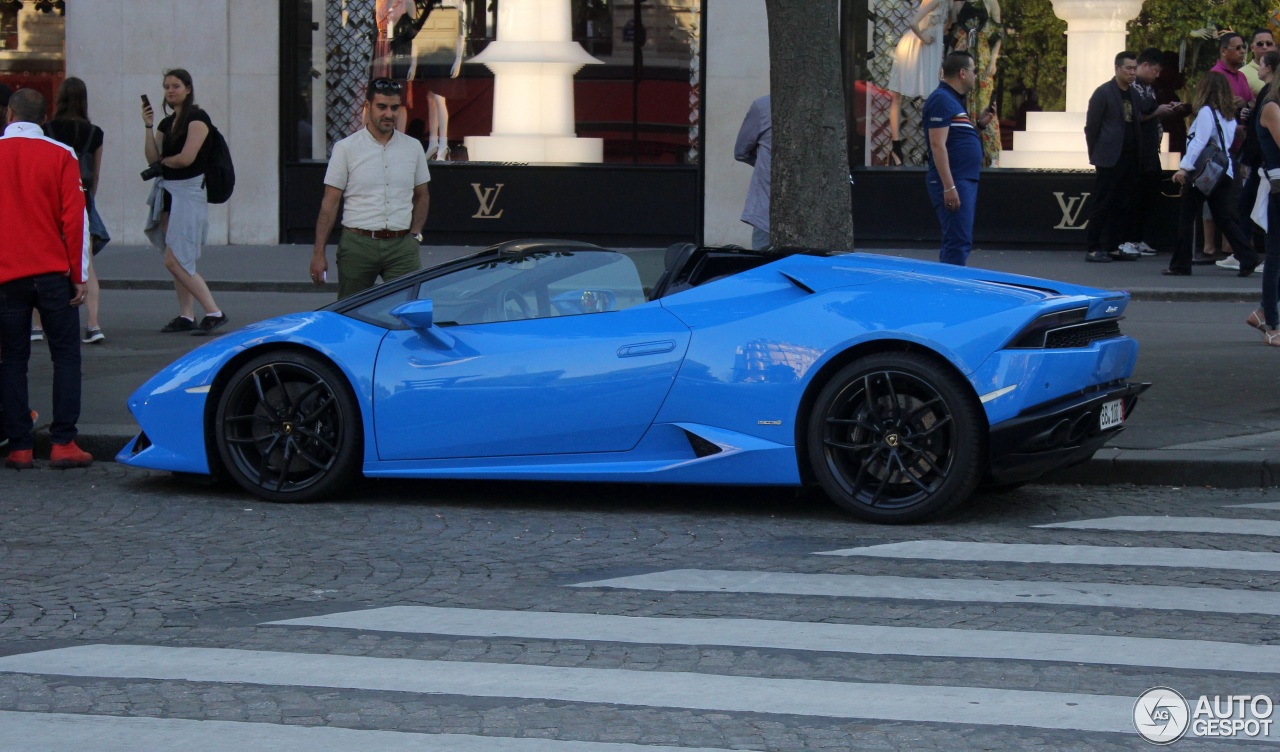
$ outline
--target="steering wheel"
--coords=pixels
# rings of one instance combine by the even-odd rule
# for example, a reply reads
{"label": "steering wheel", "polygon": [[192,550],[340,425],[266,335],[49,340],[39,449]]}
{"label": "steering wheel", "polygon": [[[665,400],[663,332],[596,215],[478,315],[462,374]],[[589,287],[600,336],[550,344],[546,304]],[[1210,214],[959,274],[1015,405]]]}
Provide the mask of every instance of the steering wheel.
{"label": "steering wheel", "polygon": [[502,310],[506,320],[510,321],[535,318],[534,313],[523,296],[514,289],[505,289],[501,296]]}

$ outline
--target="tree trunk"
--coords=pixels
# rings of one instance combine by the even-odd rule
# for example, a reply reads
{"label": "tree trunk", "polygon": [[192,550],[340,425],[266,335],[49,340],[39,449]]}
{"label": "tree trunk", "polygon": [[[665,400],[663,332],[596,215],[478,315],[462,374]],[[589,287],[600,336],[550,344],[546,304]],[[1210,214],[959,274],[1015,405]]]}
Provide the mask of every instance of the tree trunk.
{"label": "tree trunk", "polygon": [[847,146],[844,86],[841,63],[838,0],[766,0],[770,47],[772,122],[771,242],[776,246],[799,246],[836,250],[852,250],[854,241]]}

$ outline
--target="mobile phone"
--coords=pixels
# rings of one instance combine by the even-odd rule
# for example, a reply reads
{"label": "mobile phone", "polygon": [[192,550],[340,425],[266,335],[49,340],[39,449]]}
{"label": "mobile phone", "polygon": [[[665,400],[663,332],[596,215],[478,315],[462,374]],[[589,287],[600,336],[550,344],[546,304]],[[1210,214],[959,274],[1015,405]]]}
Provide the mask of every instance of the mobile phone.
{"label": "mobile phone", "polygon": [[146,107],[151,107],[148,96],[145,94],[141,94],[141,100],[142,104]]}

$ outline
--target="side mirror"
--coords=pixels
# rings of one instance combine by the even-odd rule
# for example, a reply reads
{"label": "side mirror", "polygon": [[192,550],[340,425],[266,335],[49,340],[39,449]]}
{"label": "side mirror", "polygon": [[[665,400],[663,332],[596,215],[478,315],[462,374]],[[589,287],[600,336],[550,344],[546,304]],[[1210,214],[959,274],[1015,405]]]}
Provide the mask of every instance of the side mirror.
{"label": "side mirror", "polygon": [[391,309],[390,314],[395,317],[418,334],[421,339],[434,346],[450,350],[456,342],[455,338],[433,323],[434,313],[433,304],[430,299],[421,299],[406,302]]}

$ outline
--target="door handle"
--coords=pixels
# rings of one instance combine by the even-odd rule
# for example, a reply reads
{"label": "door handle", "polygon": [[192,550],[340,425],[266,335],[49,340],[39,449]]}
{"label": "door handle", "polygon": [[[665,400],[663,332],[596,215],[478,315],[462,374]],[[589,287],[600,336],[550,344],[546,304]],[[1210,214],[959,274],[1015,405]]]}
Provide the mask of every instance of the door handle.
{"label": "door handle", "polygon": [[673,351],[677,343],[673,340],[664,340],[662,341],[640,343],[621,346],[616,353],[619,358],[634,357],[639,356],[661,354]]}

